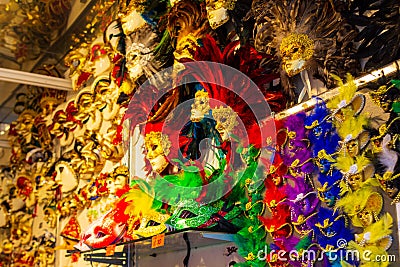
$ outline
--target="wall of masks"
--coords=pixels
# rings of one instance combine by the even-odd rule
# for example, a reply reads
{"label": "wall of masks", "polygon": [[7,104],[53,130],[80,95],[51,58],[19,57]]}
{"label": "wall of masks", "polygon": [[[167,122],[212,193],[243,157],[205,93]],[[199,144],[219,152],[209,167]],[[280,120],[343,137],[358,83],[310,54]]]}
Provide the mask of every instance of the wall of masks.
{"label": "wall of masks", "polygon": [[[85,251],[185,228],[209,229],[233,234],[236,248],[226,259],[227,267],[234,257],[237,266],[302,266],[317,263],[323,266],[396,266],[399,244],[396,207],[400,197],[398,130],[400,77],[397,73],[368,84],[366,88],[357,88],[354,78],[399,59],[398,41],[400,30],[398,21],[400,5],[397,1],[321,1],[288,0],[282,1],[209,0],[205,1],[149,1],[105,2],[102,18],[90,24],[93,31],[85,31],[85,38],[71,39],[72,48],[63,60],[74,89],[72,93],[30,86],[27,92],[18,94],[15,109],[19,116],[8,131],[12,152],[9,165],[1,168],[1,244],[0,262],[5,266],[90,266],[82,257]],[[311,98],[315,102],[314,108],[283,118],[274,115]],[[36,71],[43,74],[62,77],[56,66],[46,65]],[[338,94],[325,102],[316,96],[337,87]]]}

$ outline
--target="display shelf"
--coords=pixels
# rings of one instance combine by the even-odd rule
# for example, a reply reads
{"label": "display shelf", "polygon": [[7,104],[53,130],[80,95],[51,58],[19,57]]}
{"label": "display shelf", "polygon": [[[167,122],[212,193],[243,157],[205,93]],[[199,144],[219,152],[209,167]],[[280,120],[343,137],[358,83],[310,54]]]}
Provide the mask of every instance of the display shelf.
{"label": "display shelf", "polygon": [[[221,232],[217,232],[205,230],[187,229],[186,230],[176,231],[165,233],[163,239],[164,244],[158,247],[153,247],[152,240],[159,236],[155,236],[117,244],[115,248],[116,252],[111,255],[107,256],[106,248],[95,249],[88,251],[80,252],[83,256],[84,261],[109,264],[126,267],[139,266],[148,266],[145,264],[143,265],[142,262],[149,258],[161,258],[165,255],[176,255],[176,260],[186,266],[185,261],[187,261],[190,257],[192,250],[211,249],[220,246],[230,246],[234,245],[234,234]],[[78,251],[68,251],[72,254]]]}

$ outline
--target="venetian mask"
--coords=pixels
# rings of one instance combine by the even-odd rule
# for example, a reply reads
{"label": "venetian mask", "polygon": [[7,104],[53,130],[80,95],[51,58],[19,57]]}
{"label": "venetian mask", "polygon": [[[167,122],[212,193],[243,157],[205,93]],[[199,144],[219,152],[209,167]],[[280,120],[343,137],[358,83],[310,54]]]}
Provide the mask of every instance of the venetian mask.
{"label": "venetian mask", "polygon": [[357,172],[359,173],[352,174],[347,177],[347,181],[351,189],[351,190],[355,191],[361,188],[362,184],[364,180],[363,173],[361,172]]}
{"label": "venetian mask", "polygon": [[194,122],[198,122],[202,120],[203,119],[205,115],[207,115],[210,110],[209,99],[208,93],[204,91],[197,91],[195,95],[194,103],[191,106],[191,113],[190,120]]}
{"label": "venetian mask", "polygon": [[18,134],[27,138],[26,142],[30,144],[31,138],[31,130],[34,125],[34,120],[36,116],[36,112],[30,110],[26,110],[18,117],[17,122],[15,129],[17,133]]}
{"label": "venetian mask", "polygon": [[107,48],[102,40],[102,37],[98,37],[91,45],[89,66],[90,70],[94,77],[97,77],[102,74],[109,72],[111,69],[111,62],[108,56],[108,49],[110,48]]}
{"label": "venetian mask", "polygon": [[75,101],[75,105],[78,110],[77,111],[77,115],[75,116],[76,118],[84,123],[88,122],[87,121],[90,117],[90,113],[92,113],[92,108],[94,101],[94,96],[91,91],[87,90],[81,90],[79,94],[76,98]]}
{"label": "venetian mask", "polygon": [[364,209],[356,215],[358,219],[361,223],[361,224],[364,228],[370,225],[374,222],[374,217],[373,213],[365,209]]}
{"label": "venetian mask", "polygon": [[242,153],[241,151],[241,156],[242,158],[246,163],[248,165],[252,164],[256,162],[261,153],[261,150],[252,145],[251,145],[248,147],[243,149]]}
{"label": "venetian mask", "polygon": [[232,10],[234,9],[236,0],[207,0],[206,3],[206,7],[208,20],[211,27],[214,30],[219,27],[225,23],[229,20],[229,17],[228,10]]}
{"label": "venetian mask", "polygon": [[177,43],[176,48],[173,54],[174,54],[175,61],[174,64],[180,64],[176,63],[181,59],[187,58],[191,59],[193,58],[192,51],[194,51],[198,44],[197,43],[197,38],[191,33],[190,33],[180,38],[179,38]]}
{"label": "venetian mask", "polygon": [[163,214],[155,211],[150,211],[150,212],[144,215],[140,218],[140,223],[138,228],[130,231],[128,228],[128,234],[132,236],[144,237],[148,237],[153,236],[159,234],[163,232],[167,229],[165,222],[171,217],[167,214]]}
{"label": "venetian mask", "polygon": [[316,192],[312,191],[305,194],[301,193],[297,195],[296,199],[292,200],[290,200],[291,210],[293,216],[297,217],[300,215],[308,216],[315,211],[317,206],[319,202]]}
{"label": "venetian mask", "polygon": [[383,184],[383,188],[386,193],[391,199],[395,199],[399,193],[400,189],[400,180],[398,177],[397,179],[384,181]]}
{"label": "venetian mask", "polygon": [[169,163],[166,157],[170,151],[171,143],[168,137],[160,132],[151,132],[146,134],[144,144],[145,142],[146,153],[146,157],[149,161],[152,167],[153,171],[160,173],[167,167]]}
{"label": "venetian mask", "polygon": [[73,169],[68,162],[60,161],[55,165],[55,181],[61,188],[61,190],[64,194],[69,193],[73,191],[77,188],[79,181],[78,177]]}
{"label": "venetian mask", "polygon": [[352,218],[351,218],[354,226],[366,228],[375,222],[379,220],[378,216],[381,211],[383,207],[383,198],[380,193],[376,192],[372,192],[363,203],[354,206],[354,213]]}
{"label": "venetian mask", "polygon": [[43,246],[39,246],[38,250],[37,251],[37,257],[35,257],[35,262],[36,266],[49,266],[53,264],[54,264],[55,258],[55,253],[54,248]]}
{"label": "venetian mask", "polygon": [[88,70],[86,70],[85,66],[89,56],[89,48],[87,44],[83,43],[80,47],[71,51],[64,59],[65,65],[69,67],[69,77],[71,78],[74,90],[78,90],[87,80],[90,76]]}
{"label": "venetian mask", "polygon": [[146,25],[146,22],[141,15],[141,14],[134,9],[130,9],[128,13],[126,15],[122,15],[122,13],[120,13],[122,27],[123,31],[126,35],[130,35],[131,34],[136,30]]}
{"label": "venetian mask", "polygon": [[127,184],[129,177],[129,170],[126,166],[122,165],[120,167],[119,165],[116,169],[115,168],[111,174],[111,178],[112,176],[114,180],[114,185],[116,189],[121,189]]}
{"label": "venetian mask", "polygon": [[335,161],[335,159],[330,155],[328,155],[324,149],[320,150],[318,153],[317,159],[316,157],[315,162],[321,174],[327,174],[331,171],[333,167],[332,165]]}
{"label": "venetian mask", "polygon": [[[182,201],[175,209],[173,213],[169,219],[164,223],[177,230],[181,230],[181,229],[198,227],[203,224],[207,222],[211,217],[211,215],[219,211],[221,207],[213,203],[205,205],[201,205],[193,199],[187,199],[189,200]],[[220,204],[219,202],[216,204]]]}
{"label": "venetian mask", "polygon": [[125,47],[122,47],[123,42],[125,37],[121,24],[118,20],[114,20],[109,24],[104,33],[104,41],[109,43],[109,44],[113,50],[115,52],[123,54],[125,49]]}
{"label": "venetian mask", "polygon": [[33,187],[32,183],[29,178],[22,176],[21,176],[17,178],[17,182],[18,194],[24,198],[29,197],[30,195],[33,191]]}
{"label": "venetian mask", "polygon": [[282,60],[282,66],[285,71],[289,77],[291,77],[299,73],[307,67],[307,61],[312,58],[314,51],[314,41],[305,34],[291,33],[291,34],[282,39],[280,46],[280,53]]}
{"label": "venetian mask", "polygon": [[333,184],[333,185],[328,187],[328,183],[327,182],[320,188],[318,188],[318,195],[319,199],[323,202],[329,207],[333,207],[334,205],[335,204],[340,192],[340,188],[337,184]]}
{"label": "venetian mask", "polygon": [[129,74],[129,78],[130,77],[132,81],[136,81],[138,78],[144,74],[143,69],[149,62],[151,60],[152,56],[150,48],[141,43],[133,43],[127,48],[126,59],[126,66],[128,70]]}
{"label": "venetian mask", "polygon": [[44,211],[44,215],[43,220],[47,223],[50,228],[55,228],[56,226],[57,217],[54,209],[50,208],[46,208]]}
{"label": "venetian mask", "polygon": [[351,140],[345,144],[345,148],[347,152],[350,157],[355,157],[359,154],[360,150],[360,148],[359,143],[357,139],[352,139],[354,140]]}
{"label": "venetian mask", "polygon": [[119,241],[123,236],[126,229],[125,223],[116,223],[114,216],[116,216],[115,211],[110,211],[105,214],[91,224],[85,232],[81,234],[81,239],[75,247],[81,251],[85,251],[90,249],[106,247]]}
{"label": "venetian mask", "polygon": [[214,109],[213,108],[212,113],[213,116],[216,121],[216,129],[219,133],[221,137],[222,141],[228,141],[229,139],[230,134],[234,128],[234,127],[238,125],[237,118],[237,114],[229,107],[221,107],[223,106]]}

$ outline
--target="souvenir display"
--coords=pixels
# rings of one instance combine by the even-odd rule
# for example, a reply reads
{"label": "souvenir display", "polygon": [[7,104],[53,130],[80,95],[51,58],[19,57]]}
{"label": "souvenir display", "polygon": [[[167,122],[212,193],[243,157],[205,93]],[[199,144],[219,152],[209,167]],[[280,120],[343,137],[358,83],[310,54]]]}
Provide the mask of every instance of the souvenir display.
{"label": "souvenir display", "polygon": [[[389,266],[390,256],[396,252],[398,217],[393,206],[400,201],[400,79],[398,72],[386,77],[383,70],[378,79],[368,83],[357,77],[399,59],[399,2],[394,0],[383,1],[239,0],[133,0],[124,2],[98,1],[90,13],[85,31],[74,36],[61,61],[74,91],[69,92],[32,86],[25,92],[17,94],[14,111],[19,117],[9,126],[8,137],[12,149],[9,164],[0,171],[0,266],[82,266],[94,249],[105,249],[106,253],[98,256],[101,263],[110,263],[113,248],[162,236],[168,237],[189,230],[209,231],[227,234],[236,247],[232,251],[240,260],[231,266],[333,266]],[[63,25],[61,21],[71,6],[68,1],[44,1],[43,19],[38,19],[38,8],[28,12],[30,3],[14,1],[3,5],[19,18],[32,24],[22,40],[26,41],[32,33],[43,33],[41,38],[48,43]],[[23,31],[16,26],[0,33],[7,47],[15,43]],[[57,67],[47,64],[36,72],[62,78]],[[191,243],[183,266],[188,266],[190,246],[197,247]],[[43,42],[29,47],[44,49]],[[17,58],[35,57],[32,49],[32,55],[24,54]],[[166,240],[165,249],[175,253]],[[0,21],[7,17],[0,10]],[[24,5],[24,12],[16,12]],[[377,261],[377,256],[388,260]]]}

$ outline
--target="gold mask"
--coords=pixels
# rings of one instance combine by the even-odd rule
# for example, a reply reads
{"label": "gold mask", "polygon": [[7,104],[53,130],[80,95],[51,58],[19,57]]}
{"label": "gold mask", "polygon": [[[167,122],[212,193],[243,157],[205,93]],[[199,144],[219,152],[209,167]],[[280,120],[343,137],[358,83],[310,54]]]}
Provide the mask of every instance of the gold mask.
{"label": "gold mask", "polygon": [[213,109],[212,112],[213,116],[216,121],[216,129],[219,133],[222,139],[222,141],[227,141],[229,138],[230,133],[238,123],[236,119],[237,115],[230,107],[222,107],[221,105],[221,107]]}
{"label": "gold mask", "polygon": [[147,153],[146,158],[150,161],[153,171],[160,173],[167,167],[169,163],[166,157],[170,151],[171,143],[169,140],[168,136],[164,135],[160,132],[156,132],[152,131],[146,135],[144,141]]}
{"label": "gold mask", "polygon": [[194,103],[191,106],[191,113],[190,120],[193,122],[200,122],[204,117],[210,110],[209,99],[208,93],[204,91],[197,91],[195,95]]}
{"label": "gold mask", "polygon": [[314,41],[309,38],[310,37],[305,34],[292,33],[282,39],[280,46],[280,52],[282,59],[283,68],[290,78],[291,77],[299,73],[307,67],[306,62],[313,56],[314,50]]}

